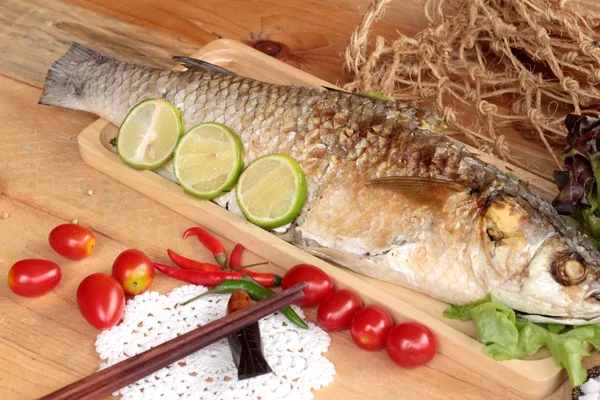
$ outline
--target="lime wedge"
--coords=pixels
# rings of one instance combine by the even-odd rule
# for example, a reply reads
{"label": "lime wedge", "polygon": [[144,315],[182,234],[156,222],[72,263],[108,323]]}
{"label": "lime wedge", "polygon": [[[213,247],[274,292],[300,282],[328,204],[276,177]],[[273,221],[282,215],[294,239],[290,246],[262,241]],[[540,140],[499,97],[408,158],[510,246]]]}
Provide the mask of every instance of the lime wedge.
{"label": "lime wedge", "polygon": [[135,168],[142,169],[153,169],[157,168],[167,161],[171,156],[179,138],[183,133],[183,124],[179,111],[170,103],[161,99],[149,99],[138,104],[129,112],[119,129],[117,140],[117,152],[123,161]]}
{"label": "lime wedge", "polygon": [[186,192],[203,199],[213,199],[232,189],[235,185],[243,167],[243,145],[239,137],[230,128],[218,123],[203,123],[193,128],[181,138],[175,149],[173,163],[174,175]]}
{"label": "lime wedge", "polygon": [[250,163],[240,176],[236,189],[237,202],[244,216],[251,222],[263,228],[268,229],[276,228],[287,224],[300,214],[307,197],[307,185],[305,176],[300,165],[291,157],[281,154],[274,154],[261,157]]}

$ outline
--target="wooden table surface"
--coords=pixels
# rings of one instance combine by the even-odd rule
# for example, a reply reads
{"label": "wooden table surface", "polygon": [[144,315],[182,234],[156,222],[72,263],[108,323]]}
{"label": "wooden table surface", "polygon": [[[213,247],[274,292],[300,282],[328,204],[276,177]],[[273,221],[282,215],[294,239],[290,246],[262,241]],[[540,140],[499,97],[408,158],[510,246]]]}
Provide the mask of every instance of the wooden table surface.
{"label": "wooden table surface", "polygon": [[[81,279],[92,272],[109,272],[114,259],[122,250],[134,247],[142,249],[157,261],[166,261],[165,248],[170,247],[189,255],[209,256],[200,246],[180,239],[181,233],[194,223],[85,165],[79,155],[75,136],[97,118],[93,115],[36,105],[49,64],[64,52],[73,40],[117,57],[169,67],[174,66],[169,57],[176,54],[188,55],[217,37],[232,38],[270,51],[278,58],[333,83],[343,82],[339,72],[339,57],[352,30],[368,5],[369,0],[264,0],[249,2],[245,0],[91,0],[2,0],[0,4],[0,277],[5,277],[10,266],[19,259],[37,257],[50,259],[62,265],[64,277],[59,288],[44,297],[31,299],[15,296],[4,283],[0,283],[0,399],[29,399],[38,397],[95,371],[100,363],[93,345],[98,332],[83,320],[76,306],[75,291]],[[439,354],[428,366],[413,370],[403,370],[393,364],[384,352],[368,353],[355,348],[348,333],[334,333],[331,349],[327,356],[336,366],[335,383],[315,393],[317,399],[370,399],[391,398],[414,399],[518,399],[501,387]],[[54,226],[74,219],[93,229],[98,238],[98,247],[93,256],[81,262],[68,261],[53,253],[47,244],[47,235]],[[377,31],[392,39],[397,29],[413,34],[426,24],[420,0],[396,1],[385,20],[377,25]],[[178,284],[158,274],[153,289],[165,293]],[[551,399],[570,399],[570,385],[566,382]],[[585,362],[588,366],[598,363],[599,357],[595,356]],[[256,255],[248,254],[248,262],[260,259]]]}

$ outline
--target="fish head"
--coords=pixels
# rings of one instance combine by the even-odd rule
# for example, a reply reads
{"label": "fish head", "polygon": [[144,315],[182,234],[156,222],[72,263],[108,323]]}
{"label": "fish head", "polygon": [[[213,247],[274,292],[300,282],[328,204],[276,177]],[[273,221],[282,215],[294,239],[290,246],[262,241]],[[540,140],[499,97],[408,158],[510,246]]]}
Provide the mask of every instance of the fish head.
{"label": "fish head", "polygon": [[600,318],[600,255],[586,237],[573,231],[558,215],[541,211],[522,198],[501,194],[497,194],[489,198],[481,214],[479,234],[486,266],[477,267],[487,271],[479,271],[493,295],[509,307],[523,314],[525,318],[539,322],[555,322],[575,325],[590,323]]}

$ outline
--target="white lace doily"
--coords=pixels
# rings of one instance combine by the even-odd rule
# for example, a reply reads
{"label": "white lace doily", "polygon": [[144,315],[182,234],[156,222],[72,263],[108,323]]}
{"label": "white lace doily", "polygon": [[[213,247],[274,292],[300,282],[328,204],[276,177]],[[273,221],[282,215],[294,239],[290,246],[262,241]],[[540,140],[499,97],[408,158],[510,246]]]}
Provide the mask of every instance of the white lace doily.
{"label": "white lace doily", "polygon": [[[322,355],[330,346],[330,336],[324,331],[310,322],[308,330],[298,328],[277,312],[259,321],[264,355],[274,373],[241,381],[237,381],[237,370],[233,361],[227,339],[221,340],[119,391],[114,395],[122,395],[122,400],[145,399],[209,399],[213,400],[246,399],[266,400],[275,399],[297,400],[314,398],[311,389],[318,389],[332,383],[335,372],[333,364]],[[115,327],[100,333],[96,342],[96,349],[104,363],[100,365],[102,369],[142,352],[225,315],[229,295],[216,295],[208,296],[186,306],[174,306],[206,291],[203,286],[187,285],[175,289],[165,296],[155,292],[146,292],[127,302],[123,321]],[[293,306],[299,316],[304,317],[301,309]]]}

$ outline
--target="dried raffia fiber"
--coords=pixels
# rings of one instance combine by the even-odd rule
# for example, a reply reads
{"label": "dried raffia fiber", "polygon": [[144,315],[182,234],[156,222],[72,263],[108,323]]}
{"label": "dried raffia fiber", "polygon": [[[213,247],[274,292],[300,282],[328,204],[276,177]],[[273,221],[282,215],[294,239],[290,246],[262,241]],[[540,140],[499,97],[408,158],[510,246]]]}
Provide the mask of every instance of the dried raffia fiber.
{"label": "dried raffia fiber", "polygon": [[[500,130],[507,125],[536,137],[544,144],[558,166],[562,166],[551,147],[553,143],[564,144],[567,133],[564,123],[565,114],[588,112],[600,107],[600,38],[599,23],[578,5],[564,0],[429,0],[425,6],[431,25],[413,38],[401,35],[391,43],[378,36],[373,43],[369,41],[370,28],[375,21],[382,17],[390,0],[374,0],[361,23],[353,33],[344,56],[344,69],[354,79],[344,87],[351,91],[378,90],[401,100],[426,105],[442,115],[454,130],[464,134],[482,150],[519,165],[532,172],[548,177],[526,161],[510,155],[510,144]],[[476,110],[475,122],[462,111]]]}

